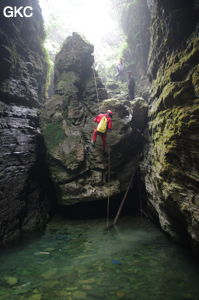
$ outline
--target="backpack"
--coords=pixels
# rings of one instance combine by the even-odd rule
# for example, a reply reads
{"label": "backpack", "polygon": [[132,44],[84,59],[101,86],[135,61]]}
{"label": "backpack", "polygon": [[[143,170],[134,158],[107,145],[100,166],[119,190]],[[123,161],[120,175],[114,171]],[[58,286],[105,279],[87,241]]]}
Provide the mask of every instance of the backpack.
{"label": "backpack", "polygon": [[100,121],[97,127],[97,131],[101,133],[105,133],[107,129],[107,120],[106,116],[103,116]]}

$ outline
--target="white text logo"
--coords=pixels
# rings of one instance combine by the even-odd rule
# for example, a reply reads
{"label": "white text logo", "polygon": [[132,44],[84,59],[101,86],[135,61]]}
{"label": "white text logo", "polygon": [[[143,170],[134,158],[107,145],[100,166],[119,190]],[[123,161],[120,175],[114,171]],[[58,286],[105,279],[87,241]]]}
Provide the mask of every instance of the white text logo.
{"label": "white text logo", "polygon": [[27,6],[25,7],[21,6],[17,8],[16,6],[12,7],[10,6],[6,6],[3,11],[4,16],[7,18],[11,18],[15,17],[14,18],[19,16],[20,17],[24,17],[29,18],[33,16],[33,8],[31,6]]}

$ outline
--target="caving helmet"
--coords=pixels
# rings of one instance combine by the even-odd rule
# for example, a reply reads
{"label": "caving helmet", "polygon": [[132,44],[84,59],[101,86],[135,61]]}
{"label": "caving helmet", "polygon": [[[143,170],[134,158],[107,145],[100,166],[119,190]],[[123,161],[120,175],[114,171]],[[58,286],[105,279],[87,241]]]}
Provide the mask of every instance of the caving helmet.
{"label": "caving helmet", "polygon": [[107,110],[107,114],[109,114],[109,116],[112,116],[113,112],[111,110]]}

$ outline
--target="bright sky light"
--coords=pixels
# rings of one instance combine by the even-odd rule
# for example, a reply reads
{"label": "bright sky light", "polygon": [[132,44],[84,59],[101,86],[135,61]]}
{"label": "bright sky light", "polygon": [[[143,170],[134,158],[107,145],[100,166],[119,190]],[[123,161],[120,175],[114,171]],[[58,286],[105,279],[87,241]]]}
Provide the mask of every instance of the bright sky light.
{"label": "bright sky light", "polygon": [[88,41],[94,45],[94,52],[96,67],[100,72],[104,74],[104,70],[110,69],[110,65],[115,66],[119,60],[119,50],[121,45],[124,41],[124,36],[119,29],[119,25],[117,21],[116,12],[112,7],[113,0],[39,0],[42,9],[47,35],[45,45],[52,59],[56,54],[59,51],[63,41],[73,32],[77,32],[85,37]]}
{"label": "bright sky light", "polygon": [[49,17],[53,15],[60,20],[61,23],[66,25],[63,27],[67,28],[67,24],[69,32],[78,32],[86,37],[90,42],[94,44],[98,42],[106,33],[110,32],[114,32],[116,27],[116,23],[110,15],[111,9],[110,0],[40,0],[40,4],[42,8],[42,12],[45,20],[48,24]]}

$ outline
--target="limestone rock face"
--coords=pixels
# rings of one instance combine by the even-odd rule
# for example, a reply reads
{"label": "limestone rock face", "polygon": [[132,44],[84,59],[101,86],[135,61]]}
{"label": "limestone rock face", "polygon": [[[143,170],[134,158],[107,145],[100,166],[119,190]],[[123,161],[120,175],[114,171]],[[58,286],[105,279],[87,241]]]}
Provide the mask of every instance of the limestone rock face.
{"label": "limestone rock face", "polygon": [[[185,241],[192,245],[195,249],[199,249],[199,160],[198,139],[199,125],[198,121],[199,115],[199,40],[198,35],[194,33],[196,22],[194,7],[192,2],[184,1],[154,1],[152,14],[153,18],[152,27],[152,37],[149,64],[149,73],[152,81],[149,114],[149,143],[145,153],[145,161],[143,167],[146,188],[151,209],[158,219],[163,229],[176,239],[181,241]],[[192,21],[187,25],[183,20],[188,18]],[[168,49],[167,53],[164,48]]]}
{"label": "limestone rock face", "polygon": [[128,69],[132,71],[135,79],[136,85],[136,94],[143,97],[147,100],[149,93],[149,87],[150,87],[147,75],[148,57],[150,42],[150,13],[147,4],[146,0],[138,1],[140,0],[129,0],[127,5],[125,3],[121,15],[121,19],[122,27],[127,38],[128,46],[127,50],[124,53],[125,59],[128,64]]}
{"label": "limestone rock face", "polygon": [[[56,56],[55,73],[55,93],[51,99],[46,103],[43,114],[43,130],[48,151],[51,175],[57,189],[58,203],[61,205],[69,205],[80,202],[100,200],[108,196],[112,196],[124,191],[132,174],[135,170],[137,166],[138,154],[142,146],[143,140],[142,133],[146,125],[147,109],[147,105],[144,100],[139,98],[133,102],[121,100],[107,99],[107,94],[96,72],[94,74],[92,69],[93,59],[92,53],[94,48],[80,36],[75,33],[67,38],[60,53]],[[90,143],[92,131],[96,126],[92,119],[100,112],[106,112],[107,108],[113,110],[113,130],[108,133],[108,142],[110,153],[111,179],[109,184],[108,177],[108,157],[104,156],[102,149],[101,140],[99,136],[95,148],[92,148]],[[96,94],[95,77],[97,84],[99,96],[99,107]]]}
{"label": "limestone rock face", "polygon": [[[44,162],[44,146],[39,123],[39,107],[44,97],[44,93],[46,70],[46,66],[44,54],[42,49],[43,33],[43,27],[40,9],[37,1],[29,1],[29,4],[33,6],[34,12],[34,17],[30,18],[15,18],[9,19],[1,16],[0,21],[0,131],[0,244],[12,239],[22,231],[40,227],[45,223],[48,214],[45,193],[45,186],[44,175],[45,169]],[[16,5],[16,1],[7,0],[6,4],[12,6]],[[1,14],[5,3],[1,0],[0,7]],[[27,1],[20,1],[20,5],[27,6]]]}

